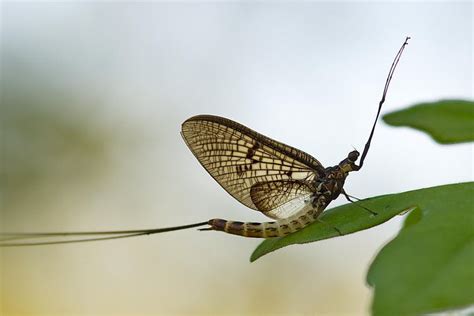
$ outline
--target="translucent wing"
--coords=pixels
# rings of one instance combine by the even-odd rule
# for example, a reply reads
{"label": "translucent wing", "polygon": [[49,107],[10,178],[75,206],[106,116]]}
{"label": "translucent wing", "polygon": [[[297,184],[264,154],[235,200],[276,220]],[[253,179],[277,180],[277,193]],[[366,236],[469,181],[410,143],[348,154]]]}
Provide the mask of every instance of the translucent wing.
{"label": "translucent wing", "polygon": [[[321,177],[324,173],[324,168],[315,158],[295,148],[271,139],[229,119],[208,115],[199,115],[185,121],[182,126],[182,135],[187,145],[202,165],[210,174],[226,191],[243,204],[253,209],[258,210],[271,217],[277,217],[270,210],[279,207],[301,195],[306,195],[311,190],[307,184],[316,178]],[[280,199],[272,198],[265,202],[254,202],[251,195],[252,187],[263,183],[280,181],[282,185],[277,191],[283,192],[283,182],[287,181],[290,186],[289,190],[293,193],[285,195]],[[300,185],[293,184],[299,181]],[[260,190],[265,189],[261,185]]]}
{"label": "translucent wing", "polygon": [[304,208],[312,208],[311,197],[312,192],[307,194],[300,195],[295,198],[276,208],[265,214],[270,217],[274,219],[278,219],[287,218],[299,211],[300,211]]}
{"label": "translucent wing", "polygon": [[298,211],[303,205],[305,200],[310,198],[310,195],[315,191],[311,188],[311,184],[305,181],[285,180],[283,181],[276,181],[256,183],[250,188],[250,194],[252,201],[261,212],[270,217],[275,219],[288,217]]}

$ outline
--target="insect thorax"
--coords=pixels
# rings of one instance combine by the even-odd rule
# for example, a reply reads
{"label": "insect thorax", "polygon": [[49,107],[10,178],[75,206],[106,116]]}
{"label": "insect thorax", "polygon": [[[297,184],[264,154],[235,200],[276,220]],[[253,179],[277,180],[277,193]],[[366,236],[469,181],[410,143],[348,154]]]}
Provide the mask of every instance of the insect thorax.
{"label": "insect thorax", "polygon": [[327,173],[325,177],[316,180],[315,183],[316,192],[315,193],[315,197],[324,196],[326,199],[327,203],[337,198],[342,191],[345,180],[348,174],[342,171],[339,166],[332,167],[326,168]]}
{"label": "insect thorax", "polygon": [[337,198],[340,194],[342,192],[345,180],[349,172],[358,170],[358,167],[355,163],[359,155],[358,151],[353,151],[348,154],[348,156],[337,165],[332,167],[325,168],[325,176],[319,179],[315,179],[315,189],[316,187],[315,198],[322,195],[326,197],[327,203]]}

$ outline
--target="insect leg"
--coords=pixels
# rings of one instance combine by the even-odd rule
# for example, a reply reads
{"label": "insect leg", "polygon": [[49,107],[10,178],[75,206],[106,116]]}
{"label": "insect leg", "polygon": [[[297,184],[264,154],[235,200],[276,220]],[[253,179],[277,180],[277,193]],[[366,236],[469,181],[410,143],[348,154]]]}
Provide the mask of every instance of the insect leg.
{"label": "insect leg", "polygon": [[326,222],[322,220],[319,218],[316,219],[316,220],[321,223],[332,228],[337,231],[337,233],[341,236],[343,236],[343,234],[336,226],[332,226]]}
{"label": "insect leg", "polygon": [[[358,206],[364,209],[373,215],[377,215],[379,214],[375,212],[362,205],[356,203],[361,201],[360,199],[350,195],[345,192],[345,190],[342,190],[342,192],[345,197],[349,202],[353,203]],[[351,200],[354,199],[358,201]]]}

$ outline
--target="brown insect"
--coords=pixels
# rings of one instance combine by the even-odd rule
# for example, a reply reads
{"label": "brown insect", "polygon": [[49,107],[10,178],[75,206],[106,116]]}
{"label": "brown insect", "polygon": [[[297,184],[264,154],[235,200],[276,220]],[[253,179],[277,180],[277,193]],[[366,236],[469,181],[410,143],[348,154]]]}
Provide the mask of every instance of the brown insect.
{"label": "brown insect", "polygon": [[[393,74],[409,38],[407,37],[398,52],[391,66],[379,105],[374,123],[358,164],[359,152],[355,150],[349,153],[346,158],[334,166],[325,168],[320,162],[309,154],[265,136],[234,121],[221,117],[209,115],[199,115],[186,120],[182,125],[182,136],[187,145],[201,164],[209,173],[226,191],[240,202],[250,208],[256,210],[273,219],[273,221],[258,223],[212,219],[208,221],[189,225],[165,228],[142,230],[90,232],[40,233],[3,233],[0,246],[14,246],[39,245],[112,239],[159,233],[208,225],[204,230],[214,230],[247,237],[267,238],[283,236],[299,230],[316,221],[329,204],[342,193],[349,201],[353,202],[351,198],[343,189],[345,180],[349,173],[361,169],[369,149],[377,121],[389,87]],[[50,237],[83,236],[95,236],[104,236],[102,237],[68,240],[37,242],[19,242],[18,239]],[[365,208],[372,216],[377,213]]]}

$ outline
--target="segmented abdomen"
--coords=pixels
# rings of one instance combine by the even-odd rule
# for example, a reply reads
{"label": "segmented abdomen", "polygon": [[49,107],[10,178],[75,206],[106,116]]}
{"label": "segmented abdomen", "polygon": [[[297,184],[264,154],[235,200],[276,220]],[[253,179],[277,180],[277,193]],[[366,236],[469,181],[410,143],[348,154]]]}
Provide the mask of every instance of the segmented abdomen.
{"label": "segmented abdomen", "polygon": [[303,228],[315,221],[326,207],[326,203],[322,203],[315,206],[310,205],[289,218],[281,219],[277,221],[260,223],[248,222],[230,221],[222,219],[213,219],[209,220],[210,229],[247,237],[262,238],[268,238],[284,236]]}

